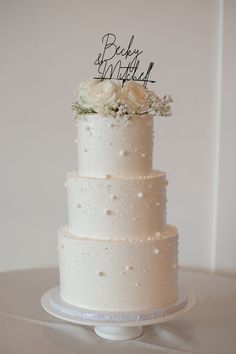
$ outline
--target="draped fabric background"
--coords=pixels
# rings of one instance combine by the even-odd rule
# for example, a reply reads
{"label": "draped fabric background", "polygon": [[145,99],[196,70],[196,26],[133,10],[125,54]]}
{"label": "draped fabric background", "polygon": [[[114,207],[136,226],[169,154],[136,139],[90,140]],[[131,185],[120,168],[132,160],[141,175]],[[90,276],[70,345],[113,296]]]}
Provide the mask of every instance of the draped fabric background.
{"label": "draped fabric background", "polygon": [[236,273],[236,250],[235,185],[236,176],[235,157],[235,93],[236,71],[235,67],[236,3],[232,0],[219,1],[175,0],[151,0],[147,1],[125,0],[116,1],[104,0],[99,1],[57,0],[1,0],[0,5],[0,95],[1,99],[0,110],[1,197],[0,214],[1,225],[0,270],[47,266],[55,265],[57,261],[57,229],[67,222],[66,197],[64,183],[66,173],[76,168],[77,160],[73,116],[70,110],[73,93],[80,82],[94,76],[97,70],[93,63],[102,47],[101,38],[107,32],[115,33],[120,46],[126,46],[132,34],[136,35],[133,45],[144,51],[142,58],[144,66],[153,60],[155,64],[152,74],[156,81],[153,87],[159,94],[171,93],[174,98],[174,115],[168,119],[157,118],[155,126],[156,134],[154,157],[154,166],[167,172],[168,182],[168,222],[177,226],[180,234],[179,259],[181,266],[227,273]]}

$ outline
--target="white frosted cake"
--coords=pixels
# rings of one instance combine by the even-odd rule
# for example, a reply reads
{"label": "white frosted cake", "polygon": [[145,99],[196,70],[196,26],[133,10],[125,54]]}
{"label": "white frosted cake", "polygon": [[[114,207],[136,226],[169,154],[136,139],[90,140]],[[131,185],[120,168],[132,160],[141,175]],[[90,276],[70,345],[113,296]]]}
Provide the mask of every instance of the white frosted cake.
{"label": "white frosted cake", "polygon": [[76,116],[78,156],[78,171],[68,174],[66,183],[68,199],[68,225],[59,231],[60,294],[63,301],[80,308],[102,311],[139,311],[163,307],[176,300],[177,296],[177,248],[178,238],[176,228],[166,224],[166,190],[167,180],[164,172],[152,170],[153,133],[153,116],[158,114],[164,116],[170,115],[170,106],[171,98],[166,96],[162,99],[135,82],[127,82],[122,86],[119,82],[110,80],[103,81],[91,80],[80,85],[77,101],[73,106]]}

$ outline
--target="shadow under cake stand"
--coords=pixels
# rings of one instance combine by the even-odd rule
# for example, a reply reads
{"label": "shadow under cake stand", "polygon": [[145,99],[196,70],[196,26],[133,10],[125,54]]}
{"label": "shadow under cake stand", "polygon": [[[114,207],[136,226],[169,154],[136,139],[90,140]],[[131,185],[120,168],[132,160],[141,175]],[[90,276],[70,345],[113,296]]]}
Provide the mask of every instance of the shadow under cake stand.
{"label": "shadow under cake stand", "polygon": [[62,300],[60,296],[60,287],[56,287],[49,290],[41,297],[41,306],[50,314],[58,318],[75,324],[93,326],[95,327],[95,333],[100,337],[111,340],[128,340],[136,338],[143,334],[143,326],[165,322],[176,318],[192,308],[195,302],[195,298],[193,293],[181,286],[179,288],[179,295],[176,301],[165,307],[145,311],[109,312],[92,310],[79,308],[71,305]]}

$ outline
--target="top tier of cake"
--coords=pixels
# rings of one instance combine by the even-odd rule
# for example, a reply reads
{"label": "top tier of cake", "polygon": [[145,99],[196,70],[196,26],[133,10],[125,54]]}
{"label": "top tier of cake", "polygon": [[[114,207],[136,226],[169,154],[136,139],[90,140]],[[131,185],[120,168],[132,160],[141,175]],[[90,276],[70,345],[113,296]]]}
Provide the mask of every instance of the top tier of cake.
{"label": "top tier of cake", "polygon": [[96,114],[94,115],[82,115],[77,121],[78,170],[80,176],[95,177],[118,177],[123,178],[133,176],[141,176],[150,175],[152,168],[153,132],[153,119],[152,115],[134,116],[130,120],[123,117],[108,117]]}

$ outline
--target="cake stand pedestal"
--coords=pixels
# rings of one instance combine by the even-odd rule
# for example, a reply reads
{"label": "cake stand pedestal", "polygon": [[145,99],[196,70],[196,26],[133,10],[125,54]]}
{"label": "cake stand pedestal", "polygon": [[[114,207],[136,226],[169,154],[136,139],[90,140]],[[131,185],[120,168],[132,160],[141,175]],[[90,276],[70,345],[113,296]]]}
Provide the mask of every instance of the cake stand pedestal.
{"label": "cake stand pedestal", "polygon": [[95,333],[100,337],[111,340],[129,340],[134,339],[141,336],[143,333],[143,327],[141,326],[133,327],[124,327],[119,325],[111,326],[95,326]]}
{"label": "cake stand pedestal", "polygon": [[95,333],[100,337],[111,340],[128,340],[136,338],[143,334],[143,326],[169,321],[177,317],[192,308],[195,302],[195,297],[190,291],[181,286],[180,285],[178,299],[174,302],[165,307],[136,312],[132,311],[122,312],[105,312],[79,308],[71,305],[62,300],[60,296],[60,288],[56,287],[49,290],[42,296],[41,303],[43,308],[52,315],[60,319],[73,323],[82,325],[95,326]]}

